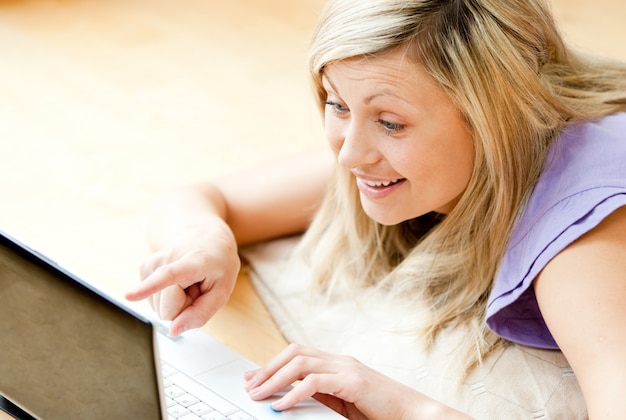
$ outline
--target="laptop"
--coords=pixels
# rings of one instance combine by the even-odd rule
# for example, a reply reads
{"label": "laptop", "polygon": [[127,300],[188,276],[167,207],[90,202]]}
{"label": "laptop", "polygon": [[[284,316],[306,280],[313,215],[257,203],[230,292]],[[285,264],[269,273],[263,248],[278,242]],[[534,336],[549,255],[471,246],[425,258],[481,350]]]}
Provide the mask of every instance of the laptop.
{"label": "laptop", "polygon": [[190,331],[175,339],[168,336],[166,326],[147,315],[134,310],[65,270],[52,261],[0,231],[0,409],[19,419],[239,419],[339,419],[344,418],[311,397],[290,410],[278,413],[271,410],[270,405],[279,395],[261,402],[252,401],[244,389],[243,373],[256,367],[251,361],[200,331]]}

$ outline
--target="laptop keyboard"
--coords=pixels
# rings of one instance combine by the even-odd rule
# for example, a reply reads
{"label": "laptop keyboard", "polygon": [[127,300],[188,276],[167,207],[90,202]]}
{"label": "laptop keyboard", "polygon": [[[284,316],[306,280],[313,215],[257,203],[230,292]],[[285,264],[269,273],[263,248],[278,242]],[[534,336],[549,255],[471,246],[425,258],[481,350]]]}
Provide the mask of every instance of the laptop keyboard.
{"label": "laptop keyboard", "polygon": [[162,361],[162,369],[164,389],[166,398],[166,403],[169,419],[194,420],[256,420],[255,418],[213,392],[199,384],[189,377],[166,363]]}

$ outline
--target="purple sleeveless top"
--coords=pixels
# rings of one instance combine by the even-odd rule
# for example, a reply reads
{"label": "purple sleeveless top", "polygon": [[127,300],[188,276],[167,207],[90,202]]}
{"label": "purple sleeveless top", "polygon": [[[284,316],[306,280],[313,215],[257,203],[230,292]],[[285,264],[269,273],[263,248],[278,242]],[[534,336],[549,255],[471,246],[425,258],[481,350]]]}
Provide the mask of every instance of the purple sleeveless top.
{"label": "purple sleeveless top", "polygon": [[534,347],[553,349],[558,348],[541,315],[532,284],[533,280],[551,259],[575,240],[598,225],[603,219],[620,207],[626,205],[626,113],[619,113],[594,122],[583,123],[566,129],[551,145],[542,174],[519,221],[514,229],[494,282],[487,309],[486,323],[498,335],[513,342]]}

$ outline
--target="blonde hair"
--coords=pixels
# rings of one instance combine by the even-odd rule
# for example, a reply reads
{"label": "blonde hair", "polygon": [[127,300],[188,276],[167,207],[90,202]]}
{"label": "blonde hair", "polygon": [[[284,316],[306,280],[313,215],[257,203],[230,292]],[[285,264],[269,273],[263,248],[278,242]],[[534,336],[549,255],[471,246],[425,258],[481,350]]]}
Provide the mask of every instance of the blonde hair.
{"label": "blonde hair", "polygon": [[319,284],[330,293],[340,284],[383,287],[391,294],[410,295],[427,304],[430,309],[430,318],[421,332],[426,344],[432,343],[440,331],[449,326],[462,326],[469,332],[459,354],[467,371],[491,350],[504,343],[486,328],[484,320],[488,295],[513,226],[539,176],[550,143],[568,124],[596,118],[626,109],[626,69],[623,65],[584,57],[565,47],[546,4],[541,0],[332,0],[326,6],[314,36],[309,59],[310,70],[322,112],[326,94],[321,82],[324,67],[331,63],[354,57],[380,55],[395,48],[404,48],[439,83],[460,109],[474,141],[475,153],[473,173],[460,202],[445,218],[431,213],[393,226],[383,226],[371,220],[362,210],[353,177],[346,169],[337,167],[336,181],[303,241],[303,249]]}

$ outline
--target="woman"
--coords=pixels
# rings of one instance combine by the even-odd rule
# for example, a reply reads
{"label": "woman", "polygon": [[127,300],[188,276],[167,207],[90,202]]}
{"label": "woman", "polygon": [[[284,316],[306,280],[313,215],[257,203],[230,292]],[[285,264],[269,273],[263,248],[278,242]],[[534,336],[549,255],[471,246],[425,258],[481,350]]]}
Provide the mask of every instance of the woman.
{"label": "woman", "polygon": [[[338,164],[335,169],[322,154],[269,169],[266,173],[193,186],[166,198],[156,208],[150,242],[157,251],[144,265],[142,285],[126,296],[132,300],[150,296],[153,306],[171,325],[173,335],[205,323],[229,297],[239,266],[236,246],[307,230],[302,247],[320,288],[330,294],[340,285],[386,290],[390,296],[409,296],[428,307],[428,316],[418,332],[427,344],[451,326],[466,332],[458,352],[468,373],[494,350],[510,342],[541,348],[560,348],[577,376],[591,418],[622,418],[626,413],[626,401],[619,395],[626,386],[626,305],[626,164],[626,66],[582,57],[564,46],[543,0],[332,0],[324,11],[311,48],[310,69],[324,117],[327,138]],[[251,398],[262,399],[300,378],[302,382],[272,407],[279,411],[313,394],[350,418],[465,418],[465,414],[378,373],[353,359],[292,345],[269,364],[246,377]]]}

